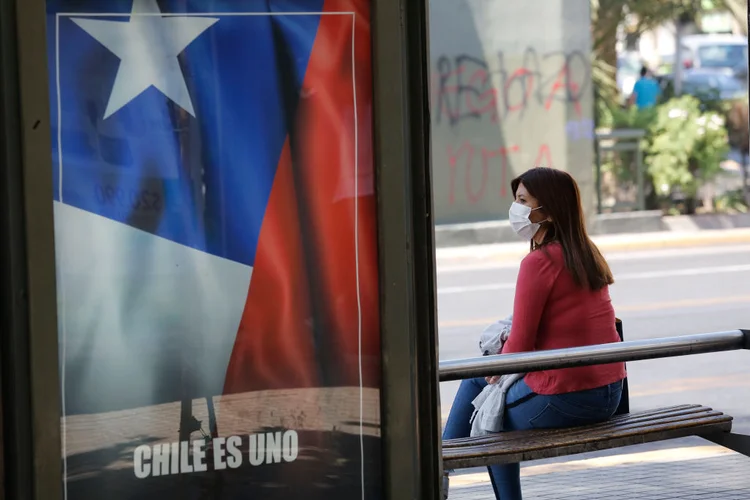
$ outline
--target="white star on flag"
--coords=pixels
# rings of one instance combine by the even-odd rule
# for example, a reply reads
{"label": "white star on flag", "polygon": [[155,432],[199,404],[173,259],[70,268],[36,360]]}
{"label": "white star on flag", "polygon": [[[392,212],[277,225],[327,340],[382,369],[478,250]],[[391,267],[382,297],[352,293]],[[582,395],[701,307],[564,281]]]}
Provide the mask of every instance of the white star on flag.
{"label": "white star on flag", "polygon": [[194,109],[177,56],[200,35],[219,20],[215,18],[188,16],[175,16],[163,17],[155,0],[134,0],[129,22],[76,18],[72,20],[105,47],[121,59],[104,117],[106,119],[152,86],[195,117]]}

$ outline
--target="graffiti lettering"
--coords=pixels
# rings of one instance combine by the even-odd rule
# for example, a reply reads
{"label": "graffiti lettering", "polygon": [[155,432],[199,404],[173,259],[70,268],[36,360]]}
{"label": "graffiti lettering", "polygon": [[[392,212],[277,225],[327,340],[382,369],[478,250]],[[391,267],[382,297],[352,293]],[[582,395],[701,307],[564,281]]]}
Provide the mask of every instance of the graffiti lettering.
{"label": "graffiti lettering", "polygon": [[548,144],[543,144],[540,148],[533,166],[553,167],[553,164],[550,149]]}
{"label": "graffiti lettering", "polygon": [[[496,148],[478,147],[473,145],[468,141],[464,141],[457,147],[448,144],[446,150],[449,166],[449,205],[455,204],[460,193],[469,204],[477,204],[488,196],[503,198],[510,196],[508,172],[510,155],[520,153],[519,145],[501,146]],[[552,166],[550,147],[544,143],[538,150],[536,164],[546,166]],[[499,185],[499,189],[495,192],[489,191],[489,186]]]}
{"label": "graffiti lettering", "polygon": [[559,51],[540,54],[531,46],[524,51],[518,67],[512,68],[506,61],[506,55],[502,52],[497,54],[498,61],[496,73],[492,73],[486,60],[464,54],[453,56],[444,55],[437,58],[436,73],[433,77],[433,90],[436,104],[435,123],[448,123],[452,128],[464,121],[487,119],[494,122],[517,113],[522,118],[531,106],[535,105],[549,112],[556,101],[572,105],[577,116],[582,117],[581,100],[591,86],[591,69],[587,57],[580,51],[565,52]]}

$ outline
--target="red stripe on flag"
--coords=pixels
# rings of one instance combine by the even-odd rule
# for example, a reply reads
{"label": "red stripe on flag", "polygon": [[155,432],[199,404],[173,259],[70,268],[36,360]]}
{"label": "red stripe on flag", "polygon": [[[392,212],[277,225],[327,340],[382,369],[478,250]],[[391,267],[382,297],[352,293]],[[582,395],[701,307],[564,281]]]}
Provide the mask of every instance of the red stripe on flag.
{"label": "red stripe on flag", "polygon": [[297,195],[295,191],[288,140],[283,149],[260,233],[256,257],[245,307],[227,372],[224,392],[229,393],[297,387],[314,387],[319,385],[315,363],[311,329],[307,274],[304,265],[298,216]]}
{"label": "red stripe on flag", "polygon": [[[369,16],[369,0],[326,0],[324,10],[329,12],[356,11],[356,29],[352,33],[352,17],[343,15],[322,16],[301,90],[293,136],[295,140],[293,165],[288,144],[284,147],[261,230],[249,293],[226,377],[225,393],[298,387],[333,386],[359,386],[360,362],[364,386],[379,387],[380,355],[376,209],[372,157],[371,101],[372,97]],[[355,114],[352,63],[353,57],[356,76],[357,144],[355,148]],[[316,358],[316,348],[325,350],[321,359]],[[355,177],[355,150],[358,161]],[[307,222],[301,228],[300,216]],[[353,55],[352,35],[356,42]]]}
{"label": "red stripe on flag", "polygon": [[[303,84],[296,122],[295,166],[300,168],[305,200],[318,270],[313,288],[324,295],[319,305],[325,310],[316,312],[324,317],[330,359],[337,361],[335,370],[328,369],[329,384],[359,386],[359,331],[361,327],[363,381],[365,386],[379,386],[380,357],[376,203],[374,192],[371,115],[372,89],[369,0],[325,0],[324,11],[355,11],[355,32],[350,16],[322,16]],[[352,77],[352,64],[356,74],[356,109]],[[358,139],[355,152],[355,108],[356,112]],[[358,159],[355,177],[355,153]]]}

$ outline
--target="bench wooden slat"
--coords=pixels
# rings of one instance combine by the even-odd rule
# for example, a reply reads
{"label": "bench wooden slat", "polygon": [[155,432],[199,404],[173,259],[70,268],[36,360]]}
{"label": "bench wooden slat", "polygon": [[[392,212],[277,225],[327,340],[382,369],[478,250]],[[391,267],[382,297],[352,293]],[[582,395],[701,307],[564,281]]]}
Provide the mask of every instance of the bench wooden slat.
{"label": "bench wooden slat", "polygon": [[478,437],[444,441],[443,448],[444,469],[453,469],[541,459],[689,436],[698,436],[731,431],[732,417],[699,405],[683,405],[678,407],[664,408],[620,416],[599,424],[563,429],[514,431]]}
{"label": "bench wooden slat", "polygon": [[[604,422],[582,427],[542,430],[533,431],[537,433],[574,435],[578,433],[588,433],[592,430],[604,430],[627,422],[627,425],[661,419],[668,413],[670,418],[685,415],[693,415],[699,413],[704,413],[713,411],[709,408],[698,405],[683,405],[673,407],[641,412],[636,414],[620,415]],[[443,442],[443,449],[447,448],[495,442],[498,438],[496,434],[482,436],[452,439]],[[517,432],[509,432],[504,434],[503,441],[509,443],[514,440],[525,440],[529,438],[523,433]]]}
{"label": "bench wooden slat", "polygon": [[592,431],[558,435],[551,435],[547,433],[533,436],[533,441],[529,441],[529,431],[525,431],[526,439],[516,439],[516,443],[509,443],[505,440],[479,445],[465,445],[460,452],[463,456],[481,456],[491,449],[500,450],[499,454],[507,450],[514,450],[517,446],[527,450],[543,449],[551,445],[558,446],[563,446],[573,443],[582,443],[599,440],[603,438],[649,433],[649,432],[679,428],[691,427],[706,422],[713,422],[716,418],[724,415],[718,412],[708,412],[687,421],[680,418],[670,418],[651,424],[621,425],[605,431]]}
{"label": "bench wooden slat", "polygon": [[[557,429],[539,430],[532,431],[536,434],[555,435],[563,435],[573,437],[582,434],[587,434],[593,431],[603,432],[609,429],[625,425],[646,424],[652,421],[662,421],[666,418],[673,419],[679,417],[695,418],[696,415],[711,412],[710,408],[694,405],[682,407],[676,407],[659,412],[640,412],[636,414],[621,415],[604,422],[587,426]],[[496,442],[498,438],[497,433],[483,436],[453,439],[443,442],[443,448],[463,447],[469,445],[473,446]],[[513,440],[528,440],[528,436],[522,432],[508,432],[503,435],[503,441],[510,446]]]}

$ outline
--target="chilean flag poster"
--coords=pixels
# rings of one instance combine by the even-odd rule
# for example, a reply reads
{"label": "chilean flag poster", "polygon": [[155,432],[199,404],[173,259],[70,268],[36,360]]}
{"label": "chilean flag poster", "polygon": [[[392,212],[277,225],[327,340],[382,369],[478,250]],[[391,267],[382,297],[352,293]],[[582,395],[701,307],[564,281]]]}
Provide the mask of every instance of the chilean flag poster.
{"label": "chilean flag poster", "polygon": [[52,134],[52,164],[62,408],[63,487],[65,500],[236,499],[380,498],[381,482],[380,417],[380,342],[376,204],[373,178],[370,0],[47,0],[47,33]]}

